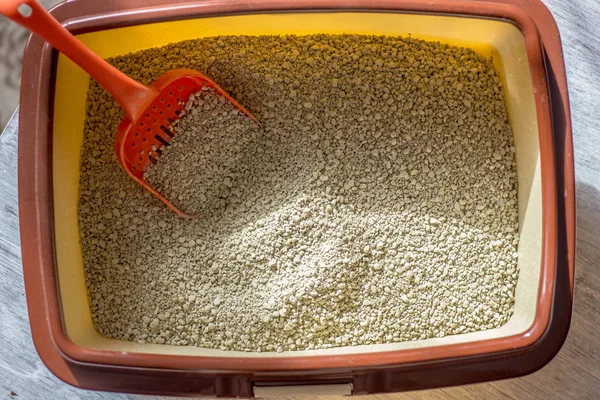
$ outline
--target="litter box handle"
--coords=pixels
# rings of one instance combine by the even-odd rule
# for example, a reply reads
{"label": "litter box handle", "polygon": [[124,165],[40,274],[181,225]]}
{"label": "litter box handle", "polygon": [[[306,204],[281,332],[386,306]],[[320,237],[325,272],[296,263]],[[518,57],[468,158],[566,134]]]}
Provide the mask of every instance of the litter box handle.
{"label": "litter box handle", "polygon": [[45,9],[37,0],[0,0],[0,13],[38,35],[44,39],[83,69],[114,97],[123,109],[128,119],[135,122],[158,95],[158,90],[144,85],[132,79],[109,64],[93,52],[77,39],[53,17]]}

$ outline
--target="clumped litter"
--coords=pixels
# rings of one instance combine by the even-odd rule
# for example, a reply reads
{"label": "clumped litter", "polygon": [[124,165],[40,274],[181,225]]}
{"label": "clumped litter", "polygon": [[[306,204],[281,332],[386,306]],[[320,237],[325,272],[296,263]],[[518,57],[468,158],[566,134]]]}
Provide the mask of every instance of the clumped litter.
{"label": "clumped litter", "polygon": [[87,288],[94,325],[104,337],[148,343],[197,346],[214,349],[264,352],[315,349],[417,340],[491,329],[504,325],[512,315],[517,277],[518,223],[516,165],[501,83],[491,61],[468,49],[407,38],[357,35],[314,35],[306,36],[228,36],[187,41],[110,59],[111,63],[145,84],[173,68],[193,68],[210,76],[261,121],[262,130],[211,91],[201,91],[190,99],[189,112],[180,120],[174,140],[148,174],[148,179],[185,210],[199,213],[199,219],[181,219],[127,176],[115,160],[112,142],[122,113],[113,99],[94,82],[90,86],[82,157],[79,219]]}

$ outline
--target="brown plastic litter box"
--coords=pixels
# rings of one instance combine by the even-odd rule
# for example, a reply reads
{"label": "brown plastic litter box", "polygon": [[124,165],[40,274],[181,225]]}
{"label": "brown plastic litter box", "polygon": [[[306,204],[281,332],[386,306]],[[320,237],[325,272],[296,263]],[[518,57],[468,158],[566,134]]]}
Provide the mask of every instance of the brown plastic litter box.
{"label": "brown plastic litter box", "polygon": [[158,394],[240,397],[300,394],[366,394],[430,388],[520,376],[541,368],[558,352],[566,337],[570,323],[574,280],[575,208],[571,126],[564,66],[557,27],[548,10],[538,0],[468,1],[438,0],[321,1],[299,0],[292,2],[248,0],[185,2],[174,0],[109,0],[101,1],[73,0],[56,6],[51,13],[101,57],[109,57],[187,39],[227,34],[350,33],[411,36],[469,47],[486,56],[492,55],[501,75],[516,146],[520,232],[519,263],[520,273],[515,295],[515,312],[509,322],[498,329],[412,342],[277,353],[247,353],[108,340],[95,331],[88,306],[78,229],[78,181],[88,76],[38,37],[31,38],[25,51],[19,133],[19,201],[24,274],[33,340],[41,359],[54,374],[71,385],[89,389]]}

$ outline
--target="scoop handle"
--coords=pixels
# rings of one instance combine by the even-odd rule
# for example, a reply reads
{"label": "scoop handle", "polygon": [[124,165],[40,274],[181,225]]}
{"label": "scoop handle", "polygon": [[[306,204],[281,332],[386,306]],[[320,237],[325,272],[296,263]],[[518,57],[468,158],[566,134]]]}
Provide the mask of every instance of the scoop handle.
{"label": "scoop handle", "polygon": [[109,64],[93,52],[77,39],[54,18],[53,18],[37,0],[0,0],[0,13],[38,35],[44,39],[83,69],[111,94],[124,110],[126,117],[135,122],[158,95],[158,91],[151,87],[146,86],[132,79]]}

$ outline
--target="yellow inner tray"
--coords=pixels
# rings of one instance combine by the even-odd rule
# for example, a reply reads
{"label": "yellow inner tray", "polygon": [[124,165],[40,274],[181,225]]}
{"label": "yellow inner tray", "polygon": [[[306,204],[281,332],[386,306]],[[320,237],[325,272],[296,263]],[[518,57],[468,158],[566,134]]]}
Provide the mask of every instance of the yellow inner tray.
{"label": "yellow inner tray", "polygon": [[312,34],[319,33],[339,34],[343,33],[400,36],[406,36],[468,47],[487,57],[492,56],[503,83],[509,116],[515,140],[517,162],[520,239],[518,264],[520,273],[516,289],[514,314],[508,323],[497,329],[423,340],[390,344],[345,347],[323,350],[294,351],[279,353],[251,353],[206,349],[190,346],[143,344],[104,338],[94,328],[88,304],[78,226],[78,208],[80,168],[80,152],[82,146],[86,96],[90,77],[63,55],[59,55],[56,78],[53,139],[53,171],[56,253],[63,318],[68,337],[77,345],[96,349],[167,354],[254,357],[271,357],[358,353],[397,350],[504,337],[525,332],[532,324],[535,315],[541,263],[542,213],[538,131],[533,89],[523,35],[512,23],[496,20],[449,16],[393,13],[337,12],[262,14],[213,17],[141,25],[83,34],[77,37],[101,57],[106,58],[185,40],[218,35]]}

